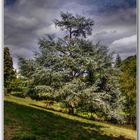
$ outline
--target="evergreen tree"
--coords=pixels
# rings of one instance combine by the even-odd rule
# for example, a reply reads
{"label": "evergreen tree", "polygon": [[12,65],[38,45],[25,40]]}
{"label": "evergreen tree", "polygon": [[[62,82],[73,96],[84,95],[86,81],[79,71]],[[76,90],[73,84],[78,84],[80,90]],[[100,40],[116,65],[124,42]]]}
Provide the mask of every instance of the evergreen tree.
{"label": "evergreen tree", "polygon": [[15,73],[13,66],[12,56],[11,58],[9,48],[5,47],[4,50],[4,84],[5,90],[8,90],[6,92],[10,93],[12,89],[12,81],[16,78]]}
{"label": "evergreen tree", "polygon": [[[33,62],[32,65],[27,65],[29,64],[29,60],[20,61],[20,69],[21,73],[26,75],[26,71],[30,71],[31,66],[33,68],[29,76],[33,82],[32,91],[30,92],[30,96],[36,96],[36,98],[40,98],[42,93],[42,96],[48,98],[52,97],[55,100],[60,101],[65,103],[69,109],[69,113],[74,114],[74,109],[79,108],[82,110],[87,108],[89,111],[97,113],[102,112],[111,118],[117,114],[121,109],[120,94],[121,94],[118,88],[115,68],[112,67],[112,55],[108,53],[108,48],[99,44],[93,44],[91,41],[78,38],[77,36],[82,35],[81,30],[79,35],[77,33],[76,38],[72,38],[74,31],[79,29],[78,26],[81,25],[83,30],[86,36],[88,33],[88,28],[90,30],[93,24],[89,24],[83,25],[85,23],[92,20],[88,19],[87,21],[85,17],[76,16],[76,17],[68,13],[64,14],[63,12],[62,21],[57,21],[57,25],[66,28],[72,36],[70,35],[71,41],[67,38],[55,40],[49,38],[40,40],[39,42],[40,48],[39,46],[40,51],[31,61]],[[42,89],[41,93],[38,93],[41,87]]]}
{"label": "evergreen tree", "polygon": [[121,61],[122,61],[120,56],[121,55],[117,54],[115,65],[115,67],[120,67],[121,63]]}

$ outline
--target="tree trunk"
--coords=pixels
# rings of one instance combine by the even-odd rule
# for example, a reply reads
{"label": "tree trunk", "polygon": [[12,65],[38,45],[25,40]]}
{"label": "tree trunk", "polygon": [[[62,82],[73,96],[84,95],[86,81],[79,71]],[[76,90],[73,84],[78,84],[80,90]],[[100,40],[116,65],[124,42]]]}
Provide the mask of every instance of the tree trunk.
{"label": "tree trunk", "polygon": [[93,119],[93,116],[91,111],[90,114],[90,119]]}
{"label": "tree trunk", "polygon": [[70,32],[69,30],[70,36],[70,41],[72,37],[72,30],[70,26]]}
{"label": "tree trunk", "polygon": [[69,107],[68,113],[73,115],[74,113],[74,108],[73,107]]}

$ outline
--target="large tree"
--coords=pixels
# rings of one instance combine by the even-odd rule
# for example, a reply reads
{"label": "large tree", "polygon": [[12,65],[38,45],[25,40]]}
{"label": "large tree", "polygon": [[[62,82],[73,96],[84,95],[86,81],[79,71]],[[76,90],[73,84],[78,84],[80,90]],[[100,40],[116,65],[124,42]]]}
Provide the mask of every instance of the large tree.
{"label": "large tree", "polygon": [[4,50],[4,86],[6,91],[7,89],[7,92],[11,92],[12,88],[12,82],[15,78],[16,77],[15,74],[15,70],[14,72],[12,57],[11,58],[9,48],[5,47]]}
{"label": "large tree", "polygon": [[[121,105],[120,98],[120,94],[117,83],[116,74],[115,68],[112,67],[112,54],[109,53],[107,47],[99,44],[94,44],[90,41],[82,39],[77,37],[75,38],[71,38],[71,41],[67,38],[55,40],[49,38],[40,40],[40,48],[39,46],[40,51],[33,60],[28,60],[20,61],[20,71],[24,76],[29,77],[28,72],[30,72],[30,80],[31,78],[33,83],[32,86],[32,91],[29,93],[32,97],[36,95],[37,98],[40,98],[42,92],[42,96],[47,98],[51,96],[55,99],[54,100],[60,101],[65,103],[69,109],[69,113],[74,113],[74,109],[79,108],[83,110],[89,111],[93,113],[102,112],[107,116],[111,116],[118,113],[118,109]],[[74,32],[74,30],[78,29],[78,23],[81,22],[81,18],[76,17],[71,14],[67,13],[66,14],[62,14],[66,16],[63,20],[71,18],[69,22],[73,20],[74,24],[69,27],[66,23],[62,24],[67,30],[72,29],[71,32]],[[85,25],[83,29],[87,35],[88,31]],[[82,24],[84,23],[85,17],[82,17]],[[92,24],[90,24],[89,29],[91,33],[91,30]],[[41,91],[41,94],[36,92]],[[92,20],[88,19],[87,22]],[[34,63],[28,63],[32,61]],[[42,88],[42,91],[39,89]],[[75,26],[75,22],[77,23]],[[73,33],[70,35],[74,35]],[[116,112],[113,111],[116,110]]]}

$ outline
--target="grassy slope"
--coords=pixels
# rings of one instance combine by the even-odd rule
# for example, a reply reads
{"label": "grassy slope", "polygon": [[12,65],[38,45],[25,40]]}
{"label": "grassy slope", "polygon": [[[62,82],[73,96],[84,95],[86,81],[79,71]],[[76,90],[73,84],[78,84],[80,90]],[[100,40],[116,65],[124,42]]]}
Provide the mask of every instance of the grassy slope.
{"label": "grassy slope", "polygon": [[25,99],[11,96],[7,96],[6,98],[5,96],[5,109],[4,107],[5,114],[4,118],[5,134],[5,140],[10,140],[11,138],[19,140],[22,138],[22,140],[31,140],[35,139],[40,140],[115,140],[132,139],[136,139],[136,132],[133,130],[120,127],[105,123],[97,122],[70,115],[41,108],[41,102],[32,101],[32,100],[27,98]]}

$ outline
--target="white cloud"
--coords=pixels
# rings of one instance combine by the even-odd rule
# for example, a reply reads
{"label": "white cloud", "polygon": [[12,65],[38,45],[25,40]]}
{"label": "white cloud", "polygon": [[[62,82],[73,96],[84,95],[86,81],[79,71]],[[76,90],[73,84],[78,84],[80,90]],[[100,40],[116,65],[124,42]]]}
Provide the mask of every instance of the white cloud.
{"label": "white cloud", "polygon": [[110,48],[111,50],[117,52],[115,53],[120,53],[123,58],[127,58],[125,57],[136,54],[137,42],[137,35],[136,34],[128,37],[126,37],[122,38],[118,40],[113,41],[113,42],[110,46]]}
{"label": "white cloud", "polygon": [[35,18],[31,18],[23,16],[20,16],[14,20],[17,21],[18,26],[23,26],[29,28],[37,24],[37,20]]}
{"label": "white cloud", "polygon": [[132,35],[132,36],[121,38],[123,39],[115,40],[112,44],[112,46],[118,47],[119,46],[126,46],[130,44],[136,44],[137,38],[137,36],[136,35]]}
{"label": "white cloud", "polygon": [[58,27],[57,29],[54,24],[49,25],[51,26],[44,27],[37,30],[35,32],[38,36],[42,36],[46,34],[56,34],[60,31]]}

